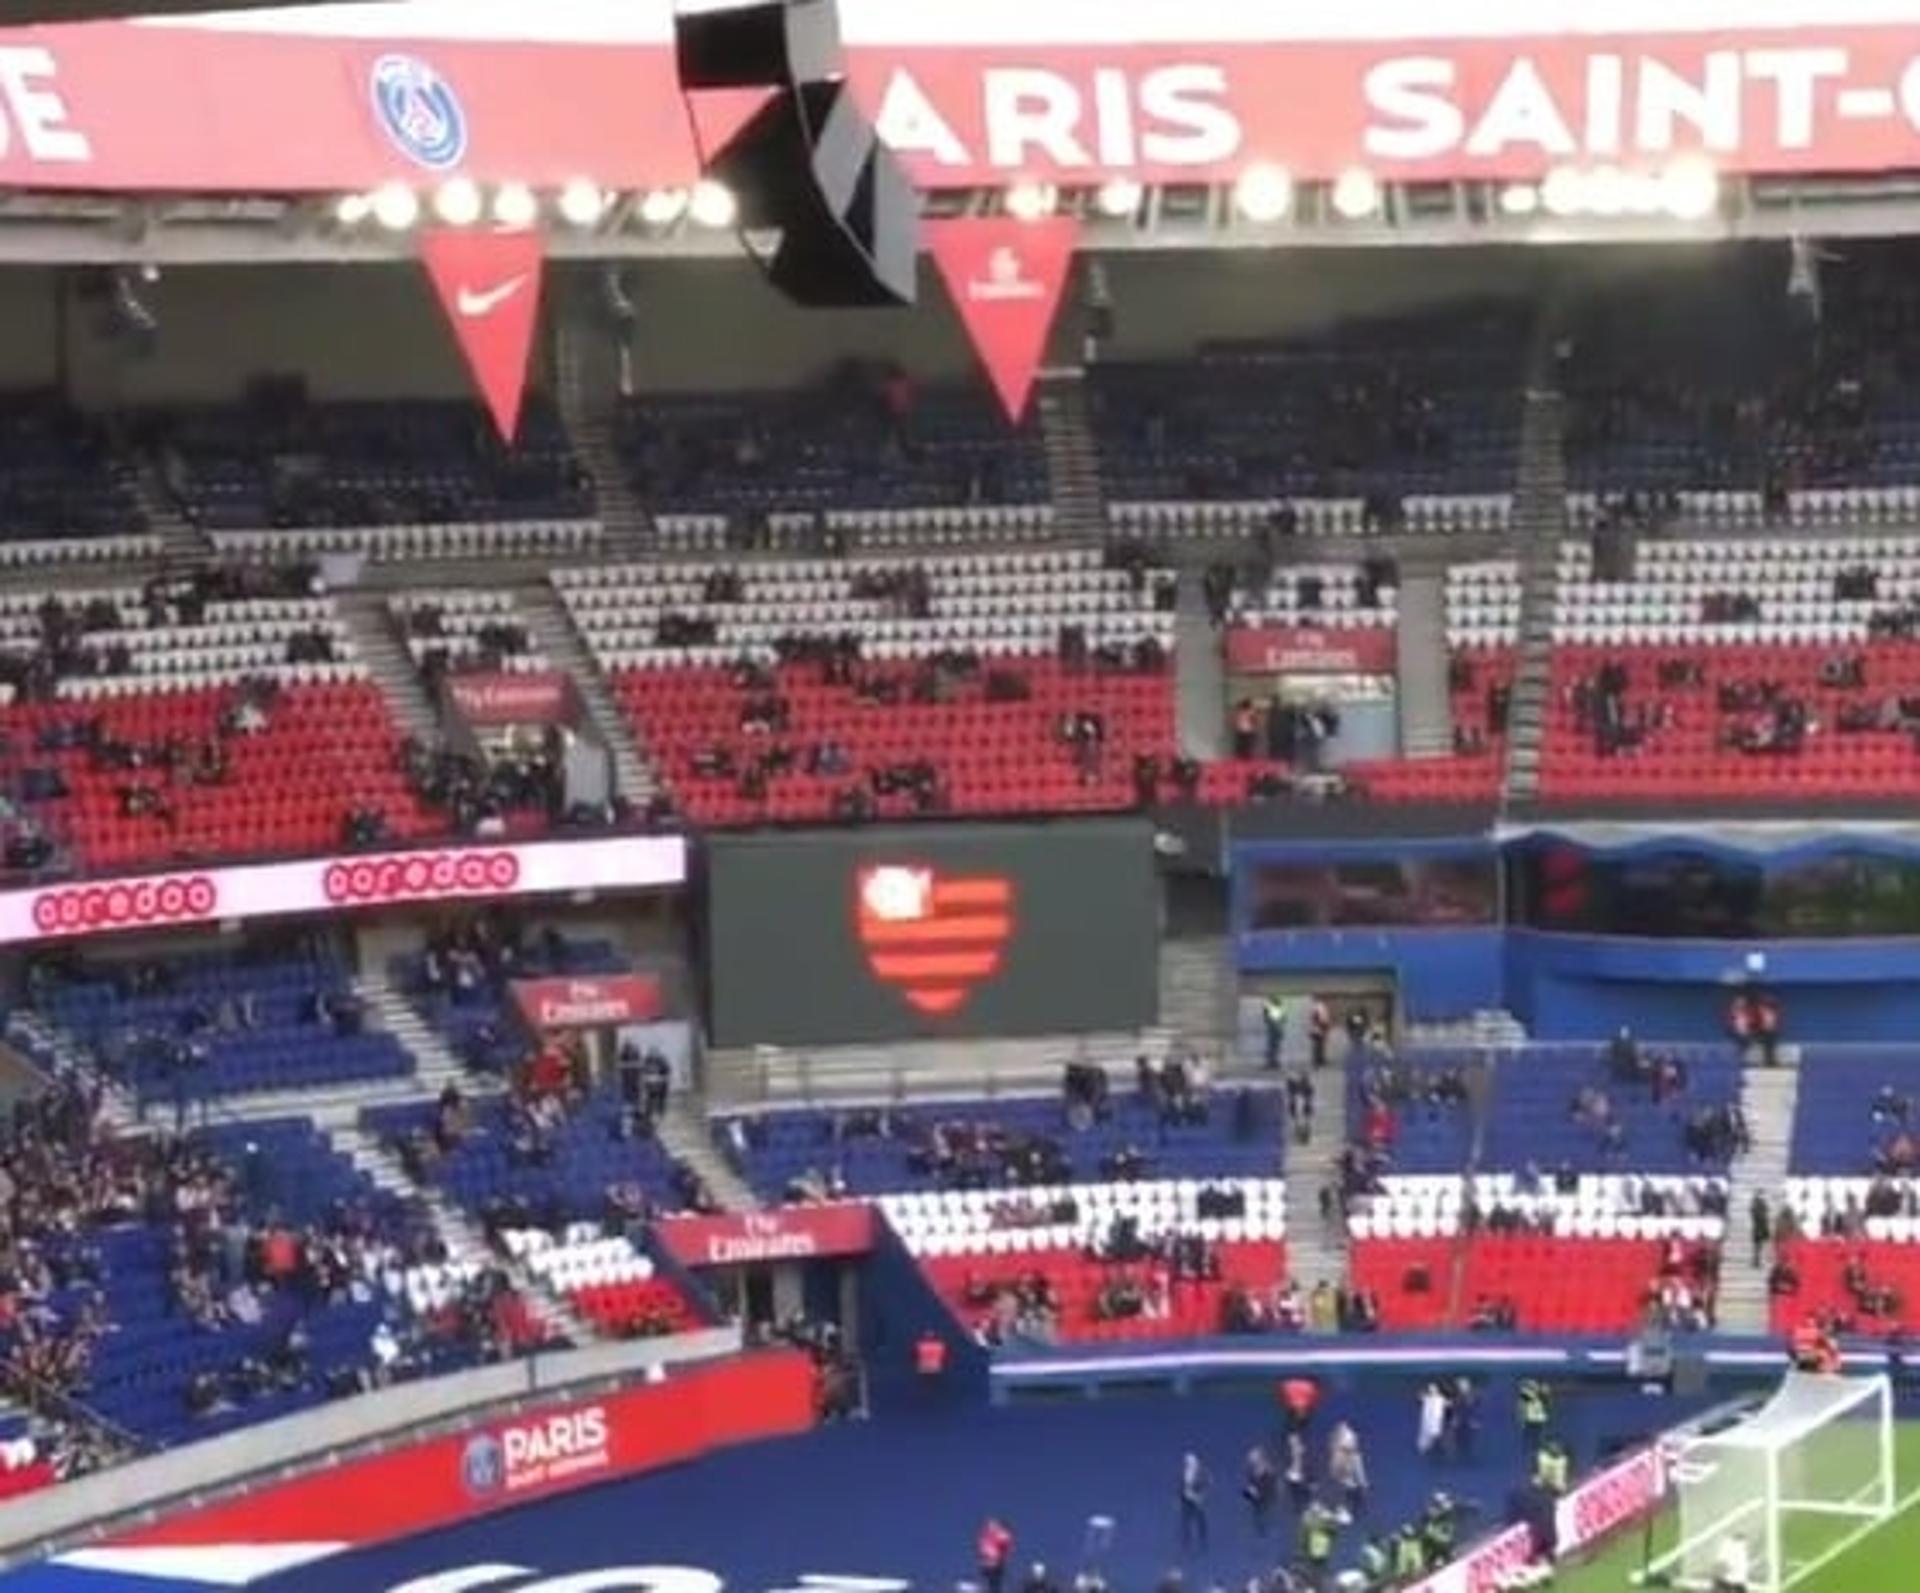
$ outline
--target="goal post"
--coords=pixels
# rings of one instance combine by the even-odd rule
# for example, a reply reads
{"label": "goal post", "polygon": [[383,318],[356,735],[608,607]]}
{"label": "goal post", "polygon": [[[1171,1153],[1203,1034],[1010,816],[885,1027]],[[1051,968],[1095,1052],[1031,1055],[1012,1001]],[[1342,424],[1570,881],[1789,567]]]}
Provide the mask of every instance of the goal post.
{"label": "goal post", "polygon": [[1855,1378],[1792,1372],[1769,1400],[1744,1419],[1724,1429],[1685,1440],[1669,1462],[1679,1512],[1679,1543],[1648,1566],[1682,1588],[1711,1589],[1723,1574],[1730,1554],[1746,1565],[1750,1593],[1784,1593],[1890,1519],[1895,1509],[1893,1400],[1886,1375]]}

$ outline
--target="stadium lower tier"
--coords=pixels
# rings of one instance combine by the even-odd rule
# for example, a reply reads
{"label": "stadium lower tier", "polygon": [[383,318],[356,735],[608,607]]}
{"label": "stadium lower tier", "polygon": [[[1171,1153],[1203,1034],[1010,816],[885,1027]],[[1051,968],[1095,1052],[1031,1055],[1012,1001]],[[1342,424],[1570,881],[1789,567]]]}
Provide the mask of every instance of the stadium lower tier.
{"label": "stadium lower tier", "polygon": [[1184,1275],[1160,1255],[1134,1261],[1108,1260],[1074,1248],[1043,1248],[1004,1254],[979,1254],[922,1258],[921,1267],[940,1298],[976,1336],[992,1344],[1019,1338],[1085,1343],[1202,1337],[1229,1330],[1229,1299],[1238,1292],[1268,1301],[1286,1280],[1286,1250],[1280,1241],[1228,1241],[1195,1250],[1193,1264],[1204,1276]]}
{"label": "stadium lower tier", "polygon": [[1770,1324],[1777,1333],[1787,1334],[1810,1317],[1818,1318],[1839,1331],[1878,1337],[1912,1333],[1920,1324],[1920,1243],[1888,1239],[1798,1238],[1783,1240],[1777,1248],[1771,1282]]}
{"label": "stadium lower tier", "polygon": [[1512,1331],[1548,1333],[1629,1333],[1638,1329],[1665,1294],[1670,1305],[1683,1296],[1710,1314],[1718,1248],[1701,1242],[1482,1234],[1467,1238],[1452,1235],[1354,1240],[1349,1271],[1355,1286],[1377,1294],[1383,1329],[1414,1332],[1511,1325]]}
{"label": "stadium lower tier", "polygon": [[598,1332],[615,1339],[683,1332],[705,1324],[706,1318],[673,1280],[657,1275],[654,1263],[623,1235],[607,1235],[597,1223],[573,1223],[556,1236],[540,1230],[510,1229],[500,1235],[508,1254],[522,1260],[531,1274],[557,1293]]}

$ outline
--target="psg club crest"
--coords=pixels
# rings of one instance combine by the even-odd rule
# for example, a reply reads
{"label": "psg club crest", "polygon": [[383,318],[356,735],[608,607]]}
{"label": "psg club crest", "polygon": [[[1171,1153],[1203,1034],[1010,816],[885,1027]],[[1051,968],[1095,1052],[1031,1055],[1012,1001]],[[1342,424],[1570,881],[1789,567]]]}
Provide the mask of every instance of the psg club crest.
{"label": "psg club crest", "polygon": [[1003,953],[1016,925],[1012,880],[997,876],[953,877],[919,864],[888,864],[860,869],[856,881],[858,934],[873,976],[897,989],[909,1005],[928,1016],[944,1017],[958,1012],[978,986],[1000,971]]}
{"label": "psg club crest", "polygon": [[463,1483],[471,1496],[484,1497],[498,1492],[505,1482],[506,1461],[503,1446],[492,1434],[482,1433],[472,1438],[464,1449],[461,1466]]}
{"label": "psg club crest", "polygon": [[410,55],[388,54],[375,61],[370,74],[370,92],[376,120],[394,146],[416,164],[435,172],[455,167],[464,157],[469,143],[466,115],[450,84],[430,64]]}

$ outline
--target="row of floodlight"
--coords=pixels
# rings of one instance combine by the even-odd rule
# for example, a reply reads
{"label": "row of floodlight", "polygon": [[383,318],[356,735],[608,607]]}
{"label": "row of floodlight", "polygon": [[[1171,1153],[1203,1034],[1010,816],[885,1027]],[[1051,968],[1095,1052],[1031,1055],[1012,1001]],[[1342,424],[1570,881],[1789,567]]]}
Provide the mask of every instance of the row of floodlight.
{"label": "row of floodlight", "polygon": [[1501,191],[1500,206],[1507,215],[1523,217],[1544,213],[1557,219],[1665,218],[1681,221],[1704,221],[1721,207],[1721,183],[1717,170],[1704,159],[1684,156],[1657,172],[1639,172],[1605,164],[1588,169],[1565,167],[1553,169],[1539,184],[1511,183]]}
{"label": "row of floodlight", "polygon": [[[606,218],[620,196],[587,179],[576,179],[544,195],[525,183],[506,182],[487,189],[469,177],[453,176],[426,194],[404,183],[388,183],[367,192],[342,195],[335,201],[334,218],[345,229],[373,226],[400,233],[426,222],[461,228],[485,224],[514,229],[532,228],[550,217],[581,231],[596,227]],[[733,227],[739,210],[732,190],[713,181],[702,181],[689,188],[658,188],[636,196],[635,213],[647,226],[668,227],[684,218],[696,225],[717,230]]]}
{"label": "row of floodlight", "polygon": [[[1286,168],[1272,162],[1255,162],[1244,168],[1233,186],[1233,204],[1244,219],[1257,224],[1271,224],[1285,219],[1294,207],[1295,181]],[[1348,220],[1361,220],[1380,211],[1383,191],[1377,177],[1362,168],[1353,168],[1341,174],[1332,185],[1331,200],[1337,212]],[[1039,220],[1054,214],[1060,203],[1059,187],[1048,182],[1018,181],[1008,187],[1003,200],[1007,214],[1021,220]],[[1118,220],[1136,214],[1145,196],[1145,186],[1131,178],[1113,178],[1100,185],[1093,193],[1094,208],[1104,216]]]}
{"label": "row of floodlight", "polygon": [[[1539,182],[1511,182],[1500,188],[1500,209],[1513,218],[1547,214],[1555,218],[1662,217],[1691,222],[1706,219],[1720,206],[1720,175],[1705,159],[1681,157],[1657,172],[1639,172],[1606,165],[1590,168],[1556,168]],[[1244,168],[1232,188],[1233,206],[1241,218],[1258,226],[1285,221],[1295,206],[1295,182],[1284,166],[1257,161]],[[1366,168],[1354,167],[1337,174],[1329,189],[1329,202],[1339,218],[1358,223],[1380,214],[1385,198],[1381,180]],[[1003,202],[1009,216],[1036,221],[1054,213],[1061,202],[1058,188],[1051,183],[1024,181],[1009,186]],[[1101,185],[1092,195],[1095,210],[1115,220],[1137,214],[1145,188],[1133,179],[1115,178]]]}
{"label": "row of floodlight", "polygon": [[[457,175],[425,193],[400,182],[338,198],[334,219],[348,230],[370,225],[400,233],[428,221],[460,228],[488,223],[509,228],[530,228],[551,217],[581,231],[598,227],[620,197],[588,179],[577,179],[544,194],[525,184],[509,182],[486,189],[472,179]],[[1705,160],[1683,157],[1657,172],[1637,172],[1611,166],[1557,168],[1539,182],[1511,182],[1500,188],[1500,209],[1510,217],[1662,217],[1699,221],[1713,214],[1720,202],[1719,173]],[[645,226],[668,227],[682,220],[716,231],[733,227],[739,214],[736,196],[722,184],[705,179],[689,188],[659,188],[633,196],[633,212]],[[1235,211],[1250,224],[1271,225],[1287,219],[1295,204],[1295,181],[1285,167],[1268,161],[1245,166],[1231,189]],[[1337,175],[1329,190],[1330,205],[1340,218],[1360,223],[1382,212],[1384,187],[1374,173],[1356,166]],[[1024,221],[1040,221],[1058,211],[1061,189],[1051,182],[1020,180],[1005,189],[1005,213]],[[1116,220],[1136,214],[1145,196],[1145,186],[1131,178],[1112,178],[1095,189],[1092,202],[1100,214]]]}

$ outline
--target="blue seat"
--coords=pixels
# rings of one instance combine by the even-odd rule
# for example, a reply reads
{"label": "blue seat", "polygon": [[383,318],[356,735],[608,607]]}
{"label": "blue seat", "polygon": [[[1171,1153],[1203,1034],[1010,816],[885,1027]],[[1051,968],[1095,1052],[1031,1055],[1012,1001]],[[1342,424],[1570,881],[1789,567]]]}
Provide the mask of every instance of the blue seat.
{"label": "blue seat", "polygon": [[[1081,1131],[1070,1127],[1060,1098],[964,1101],[896,1108],[885,1113],[886,1134],[836,1132],[836,1115],[816,1110],[779,1111],[752,1116],[746,1154],[739,1156],[730,1118],[716,1122],[716,1137],[760,1196],[775,1201],[800,1177],[837,1171],[851,1193],[866,1195],[944,1187],[952,1180],[925,1165],[918,1153],[936,1125],[964,1124],[1016,1138],[1049,1140],[1058,1143],[1074,1181],[1098,1181],[1107,1158],[1128,1149],[1145,1157],[1147,1175],[1160,1178],[1276,1176],[1284,1167],[1285,1144],[1280,1097],[1269,1092],[1248,1092],[1244,1117],[1236,1107],[1236,1091],[1216,1089],[1204,1124],[1163,1124],[1158,1113],[1130,1090],[1114,1092],[1109,1118]],[[1005,1182],[995,1171],[986,1181]]]}

